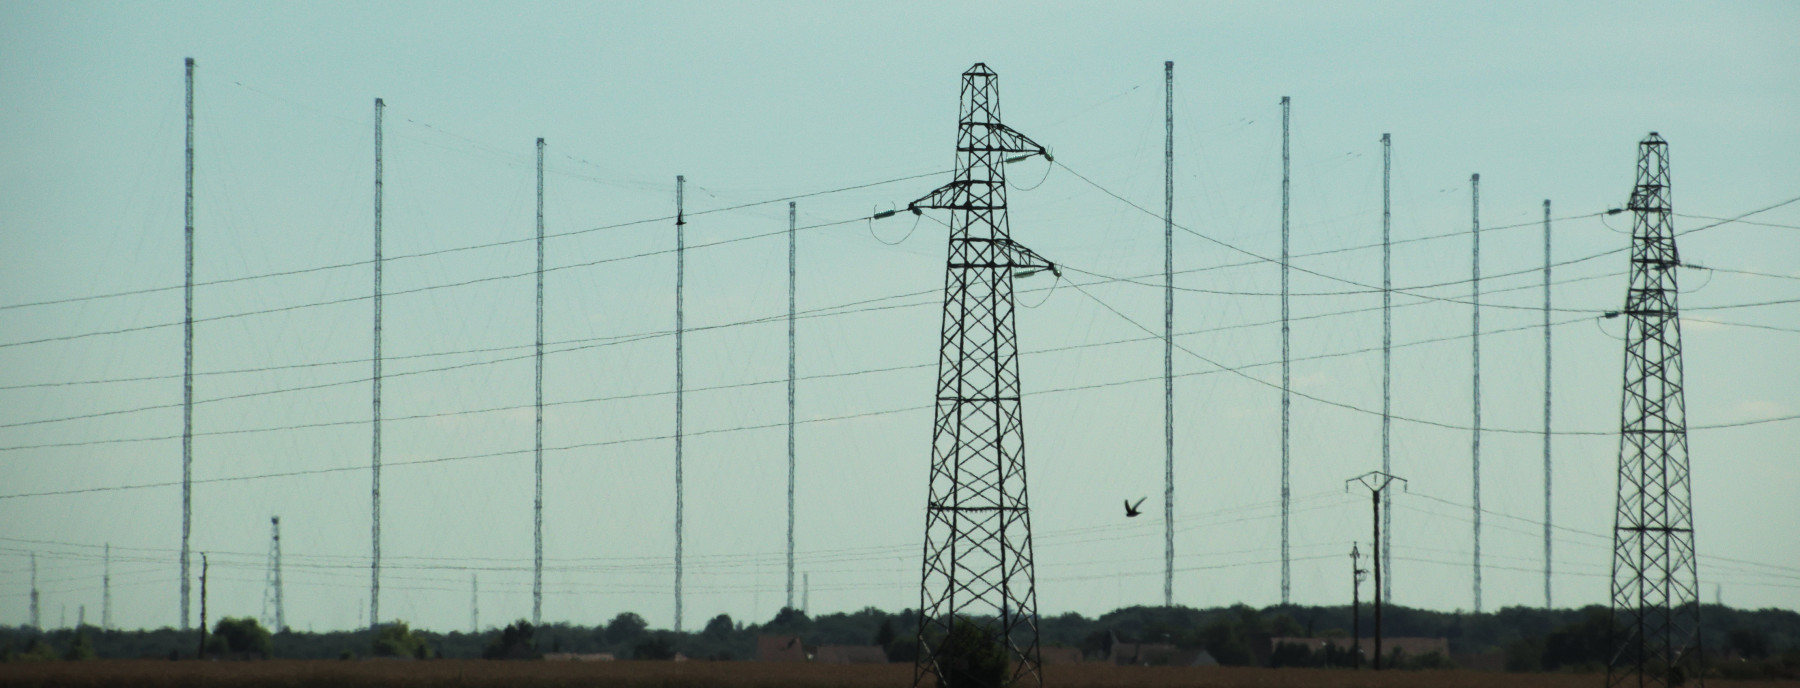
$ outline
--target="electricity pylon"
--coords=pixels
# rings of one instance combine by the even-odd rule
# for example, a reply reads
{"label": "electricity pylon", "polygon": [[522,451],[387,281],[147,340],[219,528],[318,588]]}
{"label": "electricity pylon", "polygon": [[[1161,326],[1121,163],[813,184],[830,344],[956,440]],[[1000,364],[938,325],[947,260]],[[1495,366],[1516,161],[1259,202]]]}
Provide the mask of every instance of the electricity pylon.
{"label": "electricity pylon", "polygon": [[1617,506],[1614,529],[1611,598],[1613,640],[1607,686],[1674,686],[1701,677],[1697,568],[1694,548],[1676,276],[1679,261],[1671,215],[1667,142],[1653,131],[1640,143],[1635,186],[1627,209],[1634,213],[1629,286],[1622,314],[1626,316],[1625,356]]}
{"label": "electricity pylon", "polygon": [[915,687],[930,677],[942,688],[986,685],[995,679],[970,671],[970,658],[998,649],[1010,660],[1006,685],[1040,685],[1038,633],[1015,325],[1014,272],[1028,273],[1057,267],[1010,238],[1003,167],[1009,155],[1049,155],[1042,146],[1001,123],[997,75],[979,62],[962,75],[955,179],[908,206],[908,210],[943,209],[951,213],[921,590]]}

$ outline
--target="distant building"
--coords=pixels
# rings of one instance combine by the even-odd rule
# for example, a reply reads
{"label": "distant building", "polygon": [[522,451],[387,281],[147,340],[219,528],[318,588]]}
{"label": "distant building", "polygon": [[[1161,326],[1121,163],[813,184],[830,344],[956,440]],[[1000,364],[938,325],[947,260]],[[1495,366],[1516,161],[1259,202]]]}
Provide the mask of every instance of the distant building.
{"label": "distant building", "polygon": [[815,651],[813,660],[820,663],[835,664],[883,664],[889,662],[884,649],[877,645],[819,645]]}
{"label": "distant building", "polygon": [[757,660],[768,662],[803,662],[809,659],[806,649],[798,636],[782,635],[759,635],[757,646]]}

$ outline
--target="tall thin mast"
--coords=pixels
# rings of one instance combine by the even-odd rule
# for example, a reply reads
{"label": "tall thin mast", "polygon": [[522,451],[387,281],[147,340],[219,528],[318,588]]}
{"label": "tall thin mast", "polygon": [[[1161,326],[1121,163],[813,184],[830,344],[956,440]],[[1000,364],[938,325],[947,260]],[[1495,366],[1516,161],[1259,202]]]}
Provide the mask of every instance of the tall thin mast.
{"label": "tall thin mast", "polygon": [[181,617],[180,628],[185,631],[189,628],[190,592],[190,572],[192,429],[193,403],[193,329],[194,175],[194,142],[193,75],[195,63],[193,58],[185,58],[186,143],[185,152],[185,273],[184,300],[185,304],[184,337],[183,415],[182,448],[182,523],[180,565],[181,571],[180,594]]}
{"label": "tall thin mast", "polygon": [[478,634],[480,631],[479,619],[478,592],[478,574],[471,572],[471,634]]}
{"label": "tall thin mast", "polygon": [[[1382,291],[1383,335],[1382,392],[1382,472],[1391,474],[1391,379],[1392,357],[1392,290],[1391,217],[1391,136],[1385,132],[1381,138],[1383,158],[1382,265],[1383,278]],[[1390,493],[1383,492],[1383,541],[1379,545],[1383,575],[1382,586],[1392,594],[1391,544],[1393,511]]]}
{"label": "tall thin mast", "polygon": [[796,350],[795,346],[796,288],[796,209],[794,201],[789,201],[788,290],[788,375],[787,390],[788,412],[787,438],[788,450],[788,485],[787,498],[788,514],[787,537],[786,608],[794,608],[795,542],[795,482],[796,478],[795,411]]}
{"label": "tall thin mast", "polygon": [[678,175],[676,201],[677,206],[676,233],[677,242],[676,261],[675,394],[675,547],[674,630],[679,633],[682,629],[683,555],[683,422],[684,379],[683,365],[685,245],[683,204],[684,176]]}
{"label": "tall thin mast", "polygon": [[1472,210],[1472,338],[1472,455],[1473,576],[1474,613],[1482,613],[1481,526],[1482,521],[1480,456],[1482,425],[1481,415],[1480,358],[1480,277],[1479,173],[1471,176]]}
{"label": "tall thin mast", "polygon": [[1289,538],[1290,526],[1290,424],[1291,387],[1289,282],[1290,148],[1290,98],[1285,96],[1281,98],[1282,118],[1281,251],[1280,263],[1281,357],[1281,473],[1280,493],[1281,505],[1281,595],[1283,605],[1289,604],[1291,579]]}
{"label": "tall thin mast", "polygon": [[1164,509],[1165,531],[1165,561],[1164,606],[1173,606],[1172,591],[1174,551],[1173,519],[1174,505],[1173,467],[1174,441],[1173,380],[1173,220],[1173,61],[1165,61],[1165,324],[1165,499]]}
{"label": "tall thin mast", "polygon": [[1543,203],[1544,270],[1543,277],[1544,383],[1543,453],[1544,457],[1544,579],[1545,609],[1552,608],[1552,480],[1552,437],[1551,433],[1552,403],[1551,291],[1551,201],[1547,199]]}
{"label": "tall thin mast", "polygon": [[535,384],[535,440],[534,453],[535,475],[534,521],[533,626],[542,625],[543,525],[543,366],[544,340],[544,269],[545,263],[544,240],[544,138],[538,138],[536,142],[537,172],[536,242],[537,252],[536,295]]}
{"label": "tall thin mast", "polygon": [[29,614],[31,627],[38,632],[42,630],[40,615],[40,597],[37,579],[37,566],[34,551],[30,555],[30,571]]}
{"label": "tall thin mast", "polygon": [[101,625],[102,630],[112,630],[113,626],[112,607],[112,600],[110,588],[110,543],[106,543],[104,550],[102,618]]}
{"label": "tall thin mast", "polygon": [[375,137],[374,218],[373,372],[372,405],[372,548],[370,606],[369,626],[374,629],[380,622],[379,608],[381,545],[381,517],[380,494],[381,455],[382,307],[382,162],[382,118],[385,105],[378,97],[375,101],[374,132]]}
{"label": "tall thin mast", "polygon": [[280,633],[286,630],[284,599],[282,576],[282,561],[279,517],[272,517],[274,559],[273,560],[274,596],[274,627],[268,630],[273,633]]}

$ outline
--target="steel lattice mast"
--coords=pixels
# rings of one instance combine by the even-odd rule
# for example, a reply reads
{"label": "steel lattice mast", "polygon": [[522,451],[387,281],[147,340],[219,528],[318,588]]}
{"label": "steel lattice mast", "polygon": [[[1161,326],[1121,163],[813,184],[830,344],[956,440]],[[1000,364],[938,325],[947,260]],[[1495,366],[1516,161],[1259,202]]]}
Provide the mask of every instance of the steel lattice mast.
{"label": "steel lattice mast", "polygon": [[1472,219],[1472,332],[1472,443],[1471,447],[1473,539],[1473,611],[1478,614],[1483,610],[1481,551],[1482,517],[1481,498],[1481,441],[1482,429],[1480,376],[1481,368],[1480,345],[1480,236],[1479,209],[1479,173],[1471,176]]}
{"label": "steel lattice mast", "polygon": [[[1391,435],[1392,299],[1391,204],[1391,136],[1385,132],[1381,138],[1383,157],[1382,265],[1383,357],[1382,364],[1382,473],[1391,473]],[[1381,559],[1378,563],[1383,570],[1381,584],[1390,594],[1393,589],[1391,557],[1392,517],[1392,493],[1382,492],[1383,541],[1379,545]]]}
{"label": "steel lattice mast", "polygon": [[675,423],[674,446],[675,510],[674,599],[674,619],[673,628],[678,634],[682,629],[683,603],[683,545],[684,525],[683,458],[684,353],[683,349],[684,329],[685,241],[683,203],[685,177],[678,174],[676,192],[676,231],[675,356]]}
{"label": "steel lattice mast", "polygon": [[103,588],[102,619],[101,626],[102,630],[113,630],[112,599],[110,588],[110,543],[106,543],[103,558]]}
{"label": "steel lattice mast", "polygon": [[1622,314],[1626,317],[1624,369],[1617,510],[1615,516],[1611,594],[1614,639],[1608,686],[1673,686],[1701,676],[1697,566],[1694,547],[1676,273],[1680,262],[1672,226],[1667,142],[1653,131],[1640,143],[1635,186],[1628,207],[1634,214],[1629,286]]}
{"label": "steel lattice mast", "polygon": [[280,633],[286,628],[285,619],[282,574],[279,517],[271,517],[271,542],[266,579],[263,620],[271,633]]}
{"label": "steel lattice mast", "polygon": [[788,362],[787,396],[788,414],[787,428],[788,478],[787,503],[788,510],[786,568],[786,608],[794,608],[795,556],[795,508],[796,446],[795,442],[796,358],[795,342],[796,324],[796,202],[790,201],[788,205],[789,214],[788,245]]}
{"label": "steel lattice mast", "polygon": [[1164,499],[1165,551],[1164,607],[1173,606],[1174,519],[1174,486],[1173,482],[1174,446],[1173,361],[1173,317],[1174,297],[1173,272],[1173,61],[1165,61],[1165,323],[1165,357],[1164,361],[1165,403],[1165,490]]}
{"label": "steel lattice mast", "polygon": [[31,552],[30,557],[30,576],[29,609],[30,624],[33,630],[41,632],[42,628],[40,616],[40,596],[38,585],[35,552]]}
{"label": "steel lattice mast", "polygon": [[375,101],[374,133],[375,168],[374,187],[374,248],[373,343],[372,434],[372,526],[372,548],[370,610],[369,622],[371,629],[380,625],[379,609],[381,546],[381,515],[380,496],[381,454],[382,310],[382,211],[383,195],[382,118],[385,105],[378,97]]}
{"label": "steel lattice mast", "polygon": [[537,186],[536,231],[537,266],[536,271],[535,406],[535,435],[534,458],[535,477],[534,496],[534,557],[532,623],[537,626],[542,624],[543,532],[543,446],[544,288],[545,249],[544,244],[544,154],[545,140],[541,137],[536,140],[536,176]]}
{"label": "steel lattice mast", "polygon": [[967,657],[1000,646],[1009,660],[1009,685],[1040,685],[1038,634],[1014,306],[1014,271],[1056,269],[1052,264],[1010,238],[1003,167],[1006,154],[1046,154],[1043,147],[1001,123],[997,75],[979,62],[962,75],[955,179],[908,206],[915,214],[926,208],[949,210],[951,215],[921,587],[915,685],[926,684],[928,676],[943,688],[980,685],[991,679],[969,675]]}
{"label": "steel lattice mast", "polygon": [[1283,96],[1280,102],[1282,113],[1281,252],[1280,262],[1281,360],[1281,394],[1280,483],[1281,517],[1280,533],[1281,577],[1280,581],[1282,604],[1290,603],[1290,551],[1289,544],[1290,522],[1290,424],[1291,388],[1289,280],[1289,208],[1290,204],[1289,97]]}
{"label": "steel lattice mast", "polygon": [[1543,203],[1544,268],[1543,275],[1544,385],[1543,447],[1544,463],[1544,581],[1545,609],[1552,608],[1552,458],[1552,350],[1551,327],[1551,201],[1547,199]]}
{"label": "steel lattice mast", "polygon": [[193,74],[195,63],[192,58],[185,58],[186,111],[185,186],[185,269],[186,279],[184,289],[185,312],[184,331],[183,420],[182,455],[182,524],[180,562],[181,576],[180,588],[181,630],[189,630],[190,593],[191,482],[192,455],[193,377],[193,258],[194,236],[193,206],[194,152]]}

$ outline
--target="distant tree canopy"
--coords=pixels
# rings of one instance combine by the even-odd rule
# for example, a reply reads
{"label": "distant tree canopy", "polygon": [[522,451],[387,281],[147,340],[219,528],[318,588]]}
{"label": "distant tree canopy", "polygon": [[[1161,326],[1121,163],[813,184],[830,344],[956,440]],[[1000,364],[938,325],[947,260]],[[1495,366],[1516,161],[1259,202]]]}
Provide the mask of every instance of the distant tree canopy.
{"label": "distant tree canopy", "polygon": [[1008,685],[1008,672],[1010,668],[1010,654],[1004,639],[980,623],[959,617],[952,625],[951,629],[938,644],[936,656],[939,671],[944,683],[953,687],[998,688]]}
{"label": "distant tree canopy", "polygon": [[641,616],[630,612],[626,612],[616,615],[605,627],[603,636],[606,643],[616,645],[635,643],[647,630],[648,624]]}
{"label": "distant tree canopy", "polygon": [[484,659],[536,659],[541,657],[537,650],[535,639],[535,629],[530,622],[521,619],[505,627],[498,636],[492,640],[483,653]]}
{"label": "distant tree canopy", "polygon": [[789,607],[783,607],[768,624],[763,627],[765,632],[771,634],[798,634],[806,630],[812,622],[805,613],[800,610]]}
{"label": "distant tree canopy", "polygon": [[726,614],[721,614],[709,620],[701,634],[709,639],[722,640],[728,637],[734,631],[734,625],[730,616]]}
{"label": "distant tree canopy", "polygon": [[413,632],[405,622],[395,622],[379,628],[372,642],[371,651],[374,656],[419,659],[430,659],[433,655],[432,650],[425,638]]}
{"label": "distant tree canopy", "polygon": [[247,617],[236,618],[226,617],[218,621],[207,643],[207,649],[210,654],[266,658],[272,656],[273,648],[271,635],[256,619]]}
{"label": "distant tree canopy", "polygon": [[[512,624],[479,632],[430,632],[397,625],[343,631],[278,633],[272,637],[272,652],[263,651],[266,634],[252,619],[226,619],[210,630],[209,647],[214,655],[248,657],[275,655],[299,660],[362,656],[479,658],[494,648],[530,648],[530,657],[543,648],[579,653],[610,653],[619,658],[749,659],[756,656],[758,635],[798,635],[806,645],[882,645],[890,661],[913,662],[919,648],[916,611],[865,609],[812,616],[786,608],[762,624],[716,616],[689,634],[652,629],[637,613],[619,613],[602,626]],[[1293,647],[1271,651],[1268,637],[1343,637],[1352,624],[1349,607],[1272,606],[1260,609],[1241,606],[1203,609],[1158,606],[1121,608],[1092,619],[1072,612],[1037,619],[1043,647],[1077,648],[1091,661],[1110,656],[1114,643],[1169,643],[1187,652],[1204,649],[1224,664],[1335,666],[1347,657]],[[1602,669],[1610,649],[1610,610],[1600,606],[1577,609],[1506,608],[1486,615],[1388,606],[1384,612],[1384,635],[1447,638],[1450,657],[1404,657],[1401,668],[1420,668],[1476,653],[1497,654],[1511,671],[1584,671]],[[1702,610],[1702,640],[1709,674],[1746,679],[1800,678],[1800,613],[1777,609],[1747,610],[1708,605]],[[99,658],[192,658],[196,634],[172,629],[116,631],[93,628],[45,630],[0,626],[0,661],[55,661],[88,656],[85,645]],[[1372,625],[1366,615],[1361,629],[1368,635]],[[944,638],[926,638],[931,647]]]}
{"label": "distant tree canopy", "polygon": [[675,644],[667,635],[659,633],[645,635],[633,648],[632,658],[640,660],[670,660],[675,658],[677,651]]}
{"label": "distant tree canopy", "polygon": [[86,628],[86,626],[77,631],[68,648],[63,655],[63,659],[69,661],[82,661],[95,659],[97,655]]}

